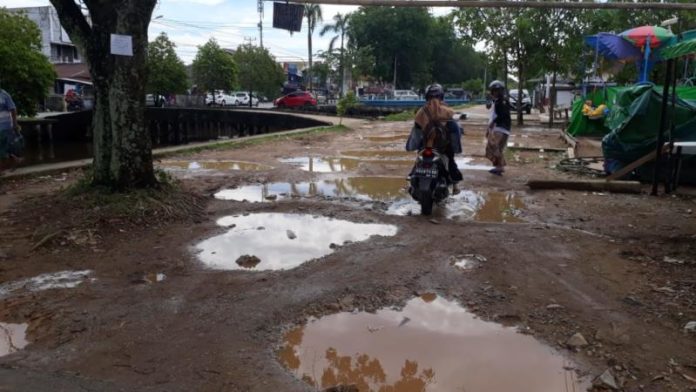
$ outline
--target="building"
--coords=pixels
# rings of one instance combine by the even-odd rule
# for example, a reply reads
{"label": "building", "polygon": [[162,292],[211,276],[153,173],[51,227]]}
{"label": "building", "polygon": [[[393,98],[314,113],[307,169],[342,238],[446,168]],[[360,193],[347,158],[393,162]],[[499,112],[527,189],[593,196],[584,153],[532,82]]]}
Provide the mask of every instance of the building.
{"label": "building", "polygon": [[72,42],[66,32],[62,27],[56,10],[51,6],[13,8],[7,9],[11,12],[23,13],[31,20],[36,23],[41,31],[41,41],[43,54],[54,64],[73,63],[83,63],[83,58],[78,49]]}

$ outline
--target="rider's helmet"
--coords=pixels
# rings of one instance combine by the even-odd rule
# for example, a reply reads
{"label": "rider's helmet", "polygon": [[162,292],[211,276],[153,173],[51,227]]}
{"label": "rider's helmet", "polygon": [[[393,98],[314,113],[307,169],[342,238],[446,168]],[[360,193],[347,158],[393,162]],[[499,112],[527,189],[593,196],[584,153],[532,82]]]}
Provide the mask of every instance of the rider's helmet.
{"label": "rider's helmet", "polygon": [[439,99],[443,99],[444,97],[444,91],[443,87],[439,84],[435,83],[435,84],[430,85],[426,88],[425,95],[426,100],[429,100],[433,98]]}
{"label": "rider's helmet", "polygon": [[489,89],[490,91],[499,90],[504,90],[505,88],[505,87],[504,83],[498,80],[493,80],[489,85]]}

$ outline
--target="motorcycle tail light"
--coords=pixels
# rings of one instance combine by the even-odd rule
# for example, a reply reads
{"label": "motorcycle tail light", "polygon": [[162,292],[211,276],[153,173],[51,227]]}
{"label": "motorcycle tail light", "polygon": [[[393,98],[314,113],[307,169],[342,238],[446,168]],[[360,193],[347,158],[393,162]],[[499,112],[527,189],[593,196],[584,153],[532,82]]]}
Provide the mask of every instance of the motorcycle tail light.
{"label": "motorcycle tail light", "polygon": [[425,157],[433,157],[434,154],[432,148],[426,148],[423,152],[422,156],[423,155]]}

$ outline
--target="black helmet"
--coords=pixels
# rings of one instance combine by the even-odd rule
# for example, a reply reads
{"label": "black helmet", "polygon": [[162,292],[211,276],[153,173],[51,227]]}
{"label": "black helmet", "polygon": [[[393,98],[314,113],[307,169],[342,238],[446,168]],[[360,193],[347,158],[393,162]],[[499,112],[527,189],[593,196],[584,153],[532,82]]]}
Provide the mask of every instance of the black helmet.
{"label": "black helmet", "polygon": [[505,87],[504,83],[498,80],[493,80],[489,85],[489,90],[504,90],[505,88]]}
{"label": "black helmet", "polygon": [[435,84],[430,85],[426,88],[425,95],[426,100],[433,99],[431,98],[443,99],[444,97],[444,91],[443,87],[439,84],[435,83]]}

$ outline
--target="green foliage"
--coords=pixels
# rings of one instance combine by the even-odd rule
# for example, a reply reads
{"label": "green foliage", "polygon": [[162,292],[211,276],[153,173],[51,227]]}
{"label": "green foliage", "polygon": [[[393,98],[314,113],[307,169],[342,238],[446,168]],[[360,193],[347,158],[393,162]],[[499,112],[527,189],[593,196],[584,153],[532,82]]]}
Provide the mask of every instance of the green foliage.
{"label": "green foliage", "polygon": [[233,56],[235,62],[238,68],[238,81],[240,86],[245,90],[259,93],[270,98],[277,97],[285,77],[283,70],[266,48],[245,44],[238,47]]}
{"label": "green foliage", "polygon": [[207,43],[198,48],[198,52],[192,64],[192,70],[194,81],[202,91],[225,90],[233,90],[237,80],[238,71],[237,66],[231,54],[221,48],[215,39],[211,38]]}
{"label": "green foliage", "polygon": [[321,6],[317,4],[305,4],[304,8],[304,12],[308,25],[307,33],[308,31],[308,59],[309,65],[306,77],[311,90],[313,87],[313,72],[313,56],[312,41],[313,35],[317,22],[323,22],[323,15]]}
{"label": "green foliage", "polygon": [[53,67],[48,60],[41,52],[40,29],[24,15],[9,12],[4,8],[0,8],[0,86],[12,96],[19,113],[23,115],[34,115],[38,104],[42,102],[54,82],[55,74]]}
{"label": "green foliage", "polygon": [[[338,70],[338,76],[336,80],[342,81],[346,64],[345,57],[345,40],[352,14],[343,15],[338,12],[333,18],[334,24],[325,24],[320,32],[320,36],[323,36],[328,33],[333,33],[337,34],[331,39],[328,51],[329,53],[333,52],[336,42],[340,37],[340,53],[338,63],[339,63]],[[341,90],[341,95],[343,92],[343,82],[339,83]]]}
{"label": "green foliage", "polygon": [[384,120],[387,121],[392,121],[396,122],[401,121],[406,121],[413,120],[415,117],[415,113],[412,111],[402,111],[404,112],[390,114],[386,116],[385,116]]}
{"label": "green foliage", "polygon": [[470,79],[465,82],[461,85],[463,89],[470,91],[475,95],[478,95],[482,93],[484,89],[483,83],[482,79],[478,78],[474,78],[476,79]]}
{"label": "green foliage", "polygon": [[357,107],[360,103],[354,92],[351,91],[346,94],[340,99],[338,100],[337,105],[337,114],[341,117],[339,124],[342,124],[342,119],[345,114],[351,109]]}
{"label": "green foliage", "polygon": [[147,91],[158,94],[181,93],[185,92],[188,86],[188,79],[185,65],[175,52],[176,45],[168,39],[166,33],[162,32],[154,41],[149,43],[148,48],[148,76]]}

